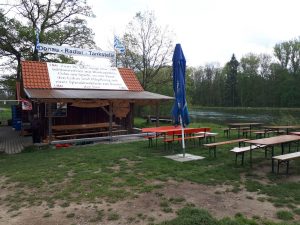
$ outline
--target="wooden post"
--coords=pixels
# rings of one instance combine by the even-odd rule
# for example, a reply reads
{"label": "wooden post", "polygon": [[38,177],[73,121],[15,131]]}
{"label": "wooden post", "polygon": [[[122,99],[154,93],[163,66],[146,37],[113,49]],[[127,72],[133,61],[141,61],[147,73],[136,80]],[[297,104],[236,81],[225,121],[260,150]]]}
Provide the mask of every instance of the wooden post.
{"label": "wooden post", "polygon": [[48,144],[50,144],[52,140],[52,112],[51,103],[47,103],[48,115],[48,134],[49,138],[48,140]]}
{"label": "wooden post", "polygon": [[134,103],[129,103],[130,107],[128,122],[128,131],[129,133],[133,133],[134,119]]}
{"label": "wooden post", "polygon": [[113,114],[112,110],[113,104],[110,100],[109,105],[109,131],[110,141],[112,141],[112,124]]}
{"label": "wooden post", "polygon": [[155,107],[155,109],[156,113],[155,111],[156,115],[156,127],[160,126],[159,125],[159,102],[156,102]]}

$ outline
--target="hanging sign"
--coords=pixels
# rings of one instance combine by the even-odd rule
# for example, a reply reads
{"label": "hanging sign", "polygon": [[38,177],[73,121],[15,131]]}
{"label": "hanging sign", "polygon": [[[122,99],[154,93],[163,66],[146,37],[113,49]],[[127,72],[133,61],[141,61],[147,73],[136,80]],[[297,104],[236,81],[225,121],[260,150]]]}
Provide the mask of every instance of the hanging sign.
{"label": "hanging sign", "polygon": [[94,57],[111,59],[115,58],[115,52],[113,51],[106,51],[89,49],[73,48],[74,47],[64,46],[49,45],[47,44],[39,43],[37,46],[37,48],[38,52],[43,53],[50,53],[59,54],[70,55],[83,56]]}
{"label": "hanging sign", "polygon": [[128,89],[121,76],[117,68],[113,67],[103,67],[87,65],[66,64],[54,63],[47,63],[48,70],[51,86],[53,88],[58,88],[81,89],[91,89],[114,90],[128,90]]}
{"label": "hanging sign", "polygon": [[22,110],[27,111],[28,111],[32,110],[32,106],[31,102],[25,99],[21,99],[22,106]]}

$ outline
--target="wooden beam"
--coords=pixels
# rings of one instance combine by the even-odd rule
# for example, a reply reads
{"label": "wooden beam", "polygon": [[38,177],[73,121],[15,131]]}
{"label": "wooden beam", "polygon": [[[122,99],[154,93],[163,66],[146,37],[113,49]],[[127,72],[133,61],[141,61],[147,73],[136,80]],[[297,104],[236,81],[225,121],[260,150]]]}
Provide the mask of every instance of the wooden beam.
{"label": "wooden beam", "polygon": [[[101,109],[107,113],[107,115],[110,115],[110,113],[106,108],[102,106]],[[110,103],[111,105],[111,102]],[[110,106],[109,105],[109,107],[110,107]]]}
{"label": "wooden beam", "polygon": [[47,105],[48,111],[48,115],[49,113],[48,118],[48,137],[49,135],[48,143],[50,144],[52,140],[52,111],[51,104],[48,103]]}
{"label": "wooden beam", "polygon": [[155,107],[156,121],[156,125],[158,128],[159,124],[159,102],[156,102]]}
{"label": "wooden beam", "polygon": [[110,141],[112,141],[112,124],[113,114],[112,110],[113,106],[112,102],[110,100],[109,105],[109,131]]}

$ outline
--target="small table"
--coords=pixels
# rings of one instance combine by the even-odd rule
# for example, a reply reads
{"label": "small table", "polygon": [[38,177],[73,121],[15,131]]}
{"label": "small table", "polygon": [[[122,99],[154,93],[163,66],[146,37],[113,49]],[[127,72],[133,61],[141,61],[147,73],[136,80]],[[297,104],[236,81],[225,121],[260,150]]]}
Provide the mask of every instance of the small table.
{"label": "small table", "polygon": [[253,122],[245,122],[241,123],[230,123],[228,124],[229,128],[233,128],[233,127],[238,129],[238,139],[240,136],[240,128],[243,127],[249,127],[250,132],[250,136],[251,138],[251,133],[252,127],[257,126],[261,126],[262,124],[263,123]]}
{"label": "small table", "polygon": [[[281,154],[284,154],[284,144],[293,142],[298,141],[300,140],[300,136],[294,135],[278,135],[280,136],[276,136],[267,138],[257,139],[253,140],[245,141],[245,143],[249,143],[251,147],[253,145],[264,145],[269,146],[271,147],[272,161],[272,172],[274,172],[274,158],[273,160],[274,152],[274,146],[280,144],[281,146]],[[250,146],[250,165],[251,164],[252,166],[252,150]]]}

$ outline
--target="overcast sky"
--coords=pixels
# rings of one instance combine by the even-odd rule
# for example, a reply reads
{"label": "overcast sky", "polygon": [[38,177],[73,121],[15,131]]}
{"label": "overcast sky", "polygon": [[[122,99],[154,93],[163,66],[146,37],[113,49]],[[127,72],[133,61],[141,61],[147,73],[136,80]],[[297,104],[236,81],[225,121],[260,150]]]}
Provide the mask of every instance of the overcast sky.
{"label": "overcast sky", "polygon": [[175,34],[174,39],[174,43],[181,43],[187,62],[187,66],[198,66],[213,62],[219,62],[222,66],[229,60],[234,52],[238,60],[244,55],[250,52],[257,53],[267,53],[272,54],[274,45],[279,42],[291,40],[300,36],[300,17],[299,13],[300,5],[300,0],[185,0],[181,1],[177,0],[88,0],[89,5],[91,5],[96,18],[89,19],[90,27],[94,30],[96,44],[104,50],[112,50],[113,37],[114,33],[121,35],[125,32],[126,26],[133,18],[137,12],[148,10],[154,11],[159,26],[168,26]]}

